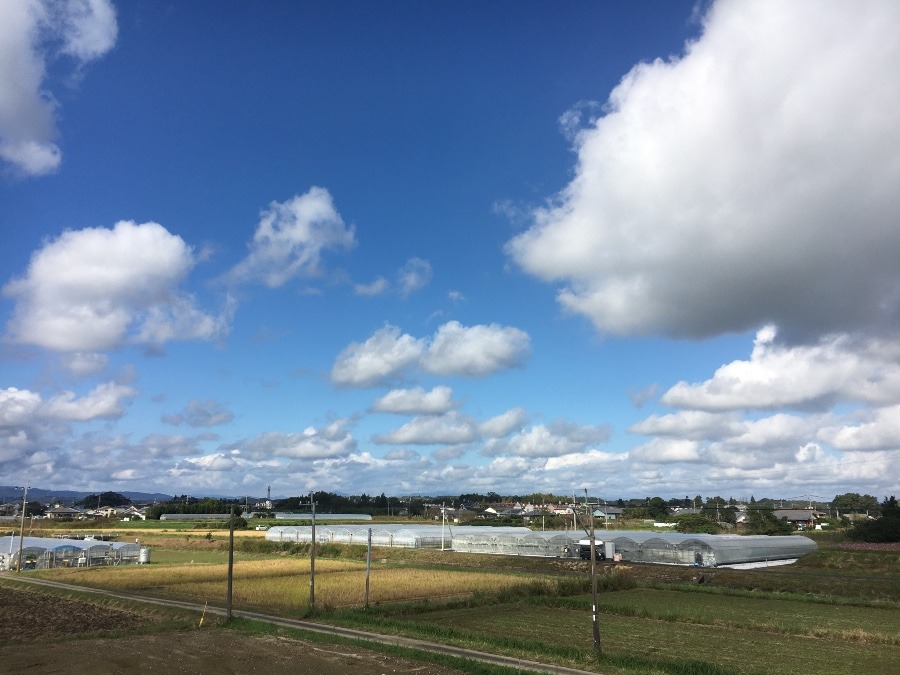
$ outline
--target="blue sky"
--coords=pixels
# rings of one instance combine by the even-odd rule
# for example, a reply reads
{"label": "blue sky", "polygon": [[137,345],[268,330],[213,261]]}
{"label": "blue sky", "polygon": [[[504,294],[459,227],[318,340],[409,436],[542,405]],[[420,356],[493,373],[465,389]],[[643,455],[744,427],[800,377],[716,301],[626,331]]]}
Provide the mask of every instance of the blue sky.
{"label": "blue sky", "polygon": [[689,495],[830,497],[850,490],[882,496],[900,490],[900,117],[900,12],[893,2],[365,3],[190,3],[27,0],[0,3],[0,327],[0,482],[44,487],[228,494],[301,494],[313,489],[355,494],[570,493],[584,489],[609,498]]}

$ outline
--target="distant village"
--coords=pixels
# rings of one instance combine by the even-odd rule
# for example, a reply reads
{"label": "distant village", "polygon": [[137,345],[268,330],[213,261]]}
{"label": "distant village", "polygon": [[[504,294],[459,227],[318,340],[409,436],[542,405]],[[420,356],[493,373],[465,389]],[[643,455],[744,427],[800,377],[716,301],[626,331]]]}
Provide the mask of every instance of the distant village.
{"label": "distant village", "polygon": [[[709,531],[758,531],[763,515],[769,530],[778,525],[784,531],[821,529],[836,519],[853,522],[878,516],[879,501],[873,496],[850,493],[837,496],[830,502],[795,502],[769,499],[742,501],[718,497],[663,500],[659,497],[615,501],[567,499],[552,495],[532,495],[530,499],[505,499],[495,494],[429,498],[425,497],[345,496],[327,492],[316,492],[314,497],[319,514],[345,514],[360,513],[380,517],[443,521],[455,524],[520,524],[550,529],[578,526],[577,521],[592,516],[598,529],[615,528],[625,521],[645,521],[662,528],[676,528],[685,523],[713,524]],[[105,492],[86,496],[67,505],[57,500],[29,499],[25,505],[25,516],[32,520],[82,521],[107,519],[121,521],[143,520],[187,514],[227,517],[232,507],[244,520],[264,518],[290,518],[310,511],[309,496],[273,500],[269,494],[266,498],[198,498],[184,495],[166,500],[134,501],[119,493]],[[0,522],[22,520],[23,501],[7,499],[0,507]]]}

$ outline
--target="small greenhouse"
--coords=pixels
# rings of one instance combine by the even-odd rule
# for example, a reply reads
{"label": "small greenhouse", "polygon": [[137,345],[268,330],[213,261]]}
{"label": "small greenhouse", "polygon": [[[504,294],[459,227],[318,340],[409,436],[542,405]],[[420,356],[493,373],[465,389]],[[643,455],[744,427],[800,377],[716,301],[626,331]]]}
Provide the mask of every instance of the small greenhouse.
{"label": "small greenhouse", "polygon": [[88,539],[68,539],[33,537],[20,538],[15,536],[0,537],[0,571],[14,570],[19,566],[21,542],[21,569],[47,569],[57,567],[86,567],[134,564],[149,559],[149,550],[136,543],[102,542]]}

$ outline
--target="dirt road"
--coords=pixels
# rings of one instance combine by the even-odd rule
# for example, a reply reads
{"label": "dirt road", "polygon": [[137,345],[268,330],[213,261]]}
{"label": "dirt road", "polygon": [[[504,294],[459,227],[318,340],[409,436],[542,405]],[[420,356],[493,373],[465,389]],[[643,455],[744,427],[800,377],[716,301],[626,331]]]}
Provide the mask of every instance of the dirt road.
{"label": "dirt road", "polygon": [[[251,636],[216,627],[177,631],[147,632],[146,624],[155,620],[153,616],[113,609],[92,603],[65,599],[36,590],[12,588],[0,584],[0,673],[60,674],[98,672],[114,674],[155,673],[303,675],[367,675],[378,674],[457,675],[457,670],[394,657],[355,647],[331,646],[274,636]],[[116,636],[98,637],[104,633],[114,632]]]}

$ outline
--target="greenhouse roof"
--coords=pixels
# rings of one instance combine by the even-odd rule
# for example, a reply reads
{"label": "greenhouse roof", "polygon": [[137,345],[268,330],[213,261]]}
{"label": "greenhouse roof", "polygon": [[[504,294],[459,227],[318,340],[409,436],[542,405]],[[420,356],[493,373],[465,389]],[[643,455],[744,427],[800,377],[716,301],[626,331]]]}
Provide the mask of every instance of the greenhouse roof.
{"label": "greenhouse roof", "polygon": [[[408,524],[348,525],[317,525],[316,540],[320,542],[363,544],[368,540],[368,530],[372,530],[372,543],[377,546],[444,547],[460,551],[522,555],[573,555],[570,545],[587,538],[585,530],[533,531],[525,527],[457,526],[434,524],[414,525]],[[805,536],[719,535],[645,531],[595,530],[595,536],[598,541],[612,542],[624,560],[691,564],[700,559],[704,565],[718,565],[770,560],[799,558],[818,549],[816,543]],[[311,526],[274,526],[267,531],[266,538],[273,541],[310,542]]]}
{"label": "greenhouse roof", "polygon": [[[97,546],[117,550],[124,547],[135,547],[140,548],[139,544],[132,543],[103,541],[88,539],[66,539],[42,537],[22,537],[22,549],[64,550],[69,549],[87,550]],[[17,553],[20,545],[20,539],[17,535],[0,537],[0,554],[7,552]]]}

